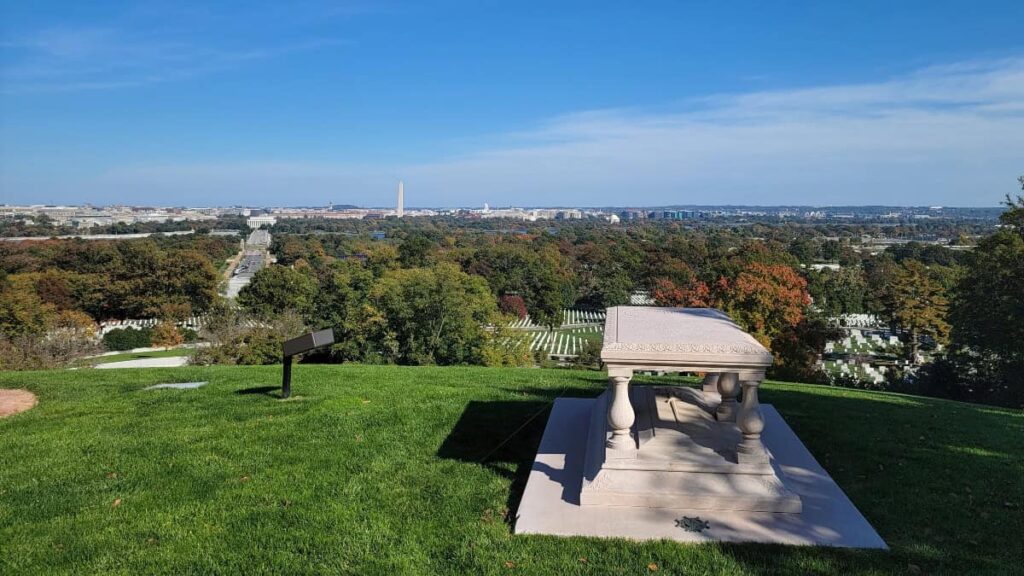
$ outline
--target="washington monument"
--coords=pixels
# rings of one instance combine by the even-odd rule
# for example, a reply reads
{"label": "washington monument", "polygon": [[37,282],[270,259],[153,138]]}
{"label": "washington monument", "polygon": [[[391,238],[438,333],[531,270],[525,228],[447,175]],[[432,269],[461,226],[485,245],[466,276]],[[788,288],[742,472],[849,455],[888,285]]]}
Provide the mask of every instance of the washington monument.
{"label": "washington monument", "polygon": [[398,218],[404,217],[404,183],[400,180],[398,187],[397,204],[397,208],[396,213]]}

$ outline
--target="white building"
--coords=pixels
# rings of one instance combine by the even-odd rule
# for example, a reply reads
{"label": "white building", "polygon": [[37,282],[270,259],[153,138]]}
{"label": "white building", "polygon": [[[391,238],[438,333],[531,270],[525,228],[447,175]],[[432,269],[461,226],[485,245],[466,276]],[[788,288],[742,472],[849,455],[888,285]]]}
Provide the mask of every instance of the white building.
{"label": "white building", "polygon": [[270,227],[276,224],[276,218],[268,215],[251,216],[247,220],[248,227],[255,229],[265,226]]}
{"label": "white building", "polygon": [[400,181],[398,185],[397,207],[396,214],[398,218],[402,218],[404,215],[404,182]]}

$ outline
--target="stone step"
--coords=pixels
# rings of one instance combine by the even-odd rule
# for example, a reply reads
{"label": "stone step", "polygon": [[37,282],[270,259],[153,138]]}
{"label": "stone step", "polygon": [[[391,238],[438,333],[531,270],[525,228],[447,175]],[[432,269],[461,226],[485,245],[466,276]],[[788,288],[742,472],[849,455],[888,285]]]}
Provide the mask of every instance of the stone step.
{"label": "stone step", "polygon": [[581,505],[617,506],[701,510],[735,510],[799,514],[802,509],[801,501],[797,494],[786,488],[776,476],[766,475],[602,469],[593,480],[584,479],[580,499]]}

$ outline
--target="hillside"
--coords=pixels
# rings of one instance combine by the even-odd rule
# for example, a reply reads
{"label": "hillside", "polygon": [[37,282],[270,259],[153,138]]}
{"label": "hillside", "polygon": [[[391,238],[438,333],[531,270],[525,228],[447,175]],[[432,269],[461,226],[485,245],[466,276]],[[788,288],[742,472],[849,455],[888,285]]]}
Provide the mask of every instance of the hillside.
{"label": "hillside", "polygon": [[[512,536],[505,515],[515,508],[545,422],[547,405],[557,396],[595,396],[604,384],[601,373],[560,370],[297,365],[291,401],[275,399],[281,367],[226,367],[107,371],[0,373],[0,388],[27,388],[39,397],[38,407],[0,421],[0,574],[51,573],[156,574],[205,573],[642,574],[655,565],[661,573],[1008,574],[1024,566],[1024,549],[1007,541],[1024,532],[1024,413],[916,397],[784,383],[765,383],[761,400],[773,404],[893,549],[889,552],[767,546],[685,546],[676,544]],[[210,384],[195,390],[141,390],[152,383],[206,380]]]}

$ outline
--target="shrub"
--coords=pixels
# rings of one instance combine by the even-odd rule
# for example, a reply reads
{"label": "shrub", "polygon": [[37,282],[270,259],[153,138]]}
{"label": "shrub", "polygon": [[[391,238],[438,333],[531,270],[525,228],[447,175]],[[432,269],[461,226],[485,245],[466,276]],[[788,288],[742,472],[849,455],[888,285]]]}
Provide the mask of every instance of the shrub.
{"label": "shrub", "polygon": [[143,348],[152,346],[152,330],[148,328],[139,329],[127,328],[119,328],[108,331],[102,338],[104,347],[110,351],[124,351],[139,348]]}
{"label": "shrub", "polygon": [[75,311],[62,311],[52,320],[46,332],[42,334],[26,334],[0,337],[0,369],[19,370],[60,368],[68,366],[73,359],[99,351],[98,342],[95,336],[97,326],[88,315]]}
{"label": "shrub", "polygon": [[181,333],[173,322],[163,321],[155,327],[152,333],[152,342],[153,346],[162,347],[171,347],[179,345],[183,343],[184,339]]}
{"label": "shrub", "polygon": [[282,345],[285,340],[299,335],[306,330],[300,316],[293,312],[285,312],[272,319],[257,322],[250,316],[240,309],[223,306],[215,308],[203,329],[203,337],[210,342],[210,346],[198,349],[192,360],[193,364],[207,365],[211,364],[248,365],[273,364],[281,362],[282,356]]}

